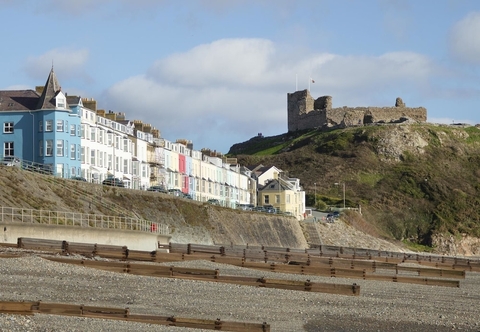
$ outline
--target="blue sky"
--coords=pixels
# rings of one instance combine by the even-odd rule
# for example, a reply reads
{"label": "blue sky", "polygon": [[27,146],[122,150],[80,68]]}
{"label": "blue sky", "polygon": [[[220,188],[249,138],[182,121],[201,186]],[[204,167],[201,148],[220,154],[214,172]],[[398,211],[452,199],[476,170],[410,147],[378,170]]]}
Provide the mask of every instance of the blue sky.
{"label": "blue sky", "polygon": [[194,149],[208,148],[226,153],[232,144],[245,141],[262,132],[266,137],[287,132],[286,93],[308,88],[310,76],[316,82],[309,85],[314,99],[327,94],[333,96],[333,107],[352,106],[393,106],[397,97],[401,97],[407,106],[427,108],[429,122],[441,123],[464,122],[474,124],[480,123],[480,1],[476,0],[70,0],[0,0],[0,29],[3,33],[1,59],[0,89],[29,89],[44,84],[52,64],[64,92],[96,99],[99,108],[126,113],[128,119],[136,119],[153,124],[167,140],[186,139],[193,141]]}

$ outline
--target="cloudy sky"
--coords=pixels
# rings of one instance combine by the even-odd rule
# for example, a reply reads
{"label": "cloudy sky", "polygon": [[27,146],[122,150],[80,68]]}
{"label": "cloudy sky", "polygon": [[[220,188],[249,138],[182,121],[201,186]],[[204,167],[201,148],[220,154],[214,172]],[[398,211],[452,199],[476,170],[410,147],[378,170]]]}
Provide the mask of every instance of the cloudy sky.
{"label": "cloudy sky", "polygon": [[172,141],[181,138],[192,140],[195,149],[208,148],[226,153],[233,144],[245,141],[261,132],[267,137],[287,132],[286,93],[309,88],[314,98],[326,95],[333,95],[333,106],[393,106],[396,97],[401,97],[408,106],[425,106],[428,111],[428,121],[440,123],[465,122],[473,124],[480,123],[480,0],[146,0],[0,0],[0,30],[2,34],[0,89],[30,89],[44,84],[52,64],[65,93],[97,99],[99,108],[126,113],[128,119],[137,119],[151,124],[161,131],[163,137]]}

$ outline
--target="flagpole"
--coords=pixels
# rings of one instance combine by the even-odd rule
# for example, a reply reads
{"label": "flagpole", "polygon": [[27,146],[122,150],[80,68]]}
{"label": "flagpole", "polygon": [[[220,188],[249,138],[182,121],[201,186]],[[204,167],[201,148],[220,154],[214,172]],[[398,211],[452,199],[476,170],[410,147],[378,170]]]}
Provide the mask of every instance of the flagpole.
{"label": "flagpole", "polygon": [[309,78],[308,83],[308,91],[310,91],[310,86],[311,78]]}

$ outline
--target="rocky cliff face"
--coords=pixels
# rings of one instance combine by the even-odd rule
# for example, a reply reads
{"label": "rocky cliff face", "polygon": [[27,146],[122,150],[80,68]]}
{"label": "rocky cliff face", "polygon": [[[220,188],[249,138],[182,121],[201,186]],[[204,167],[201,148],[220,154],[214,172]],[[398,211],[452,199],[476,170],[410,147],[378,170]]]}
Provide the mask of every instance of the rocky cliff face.
{"label": "rocky cliff face", "polygon": [[455,256],[480,256],[480,239],[462,234],[461,236],[445,235],[435,235],[433,238],[433,245],[436,252],[443,254]]}

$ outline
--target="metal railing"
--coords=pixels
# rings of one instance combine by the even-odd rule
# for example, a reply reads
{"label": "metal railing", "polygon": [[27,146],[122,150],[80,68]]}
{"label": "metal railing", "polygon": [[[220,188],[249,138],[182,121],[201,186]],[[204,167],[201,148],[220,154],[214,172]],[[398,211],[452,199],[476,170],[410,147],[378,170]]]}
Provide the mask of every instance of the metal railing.
{"label": "metal railing", "polygon": [[41,210],[7,207],[0,207],[0,222],[5,223],[11,222],[14,223],[31,223],[55,225],[98,228],[151,232],[165,235],[169,235],[169,229],[167,225],[136,218],[116,216],[108,216],[102,215],[60,211]]}

